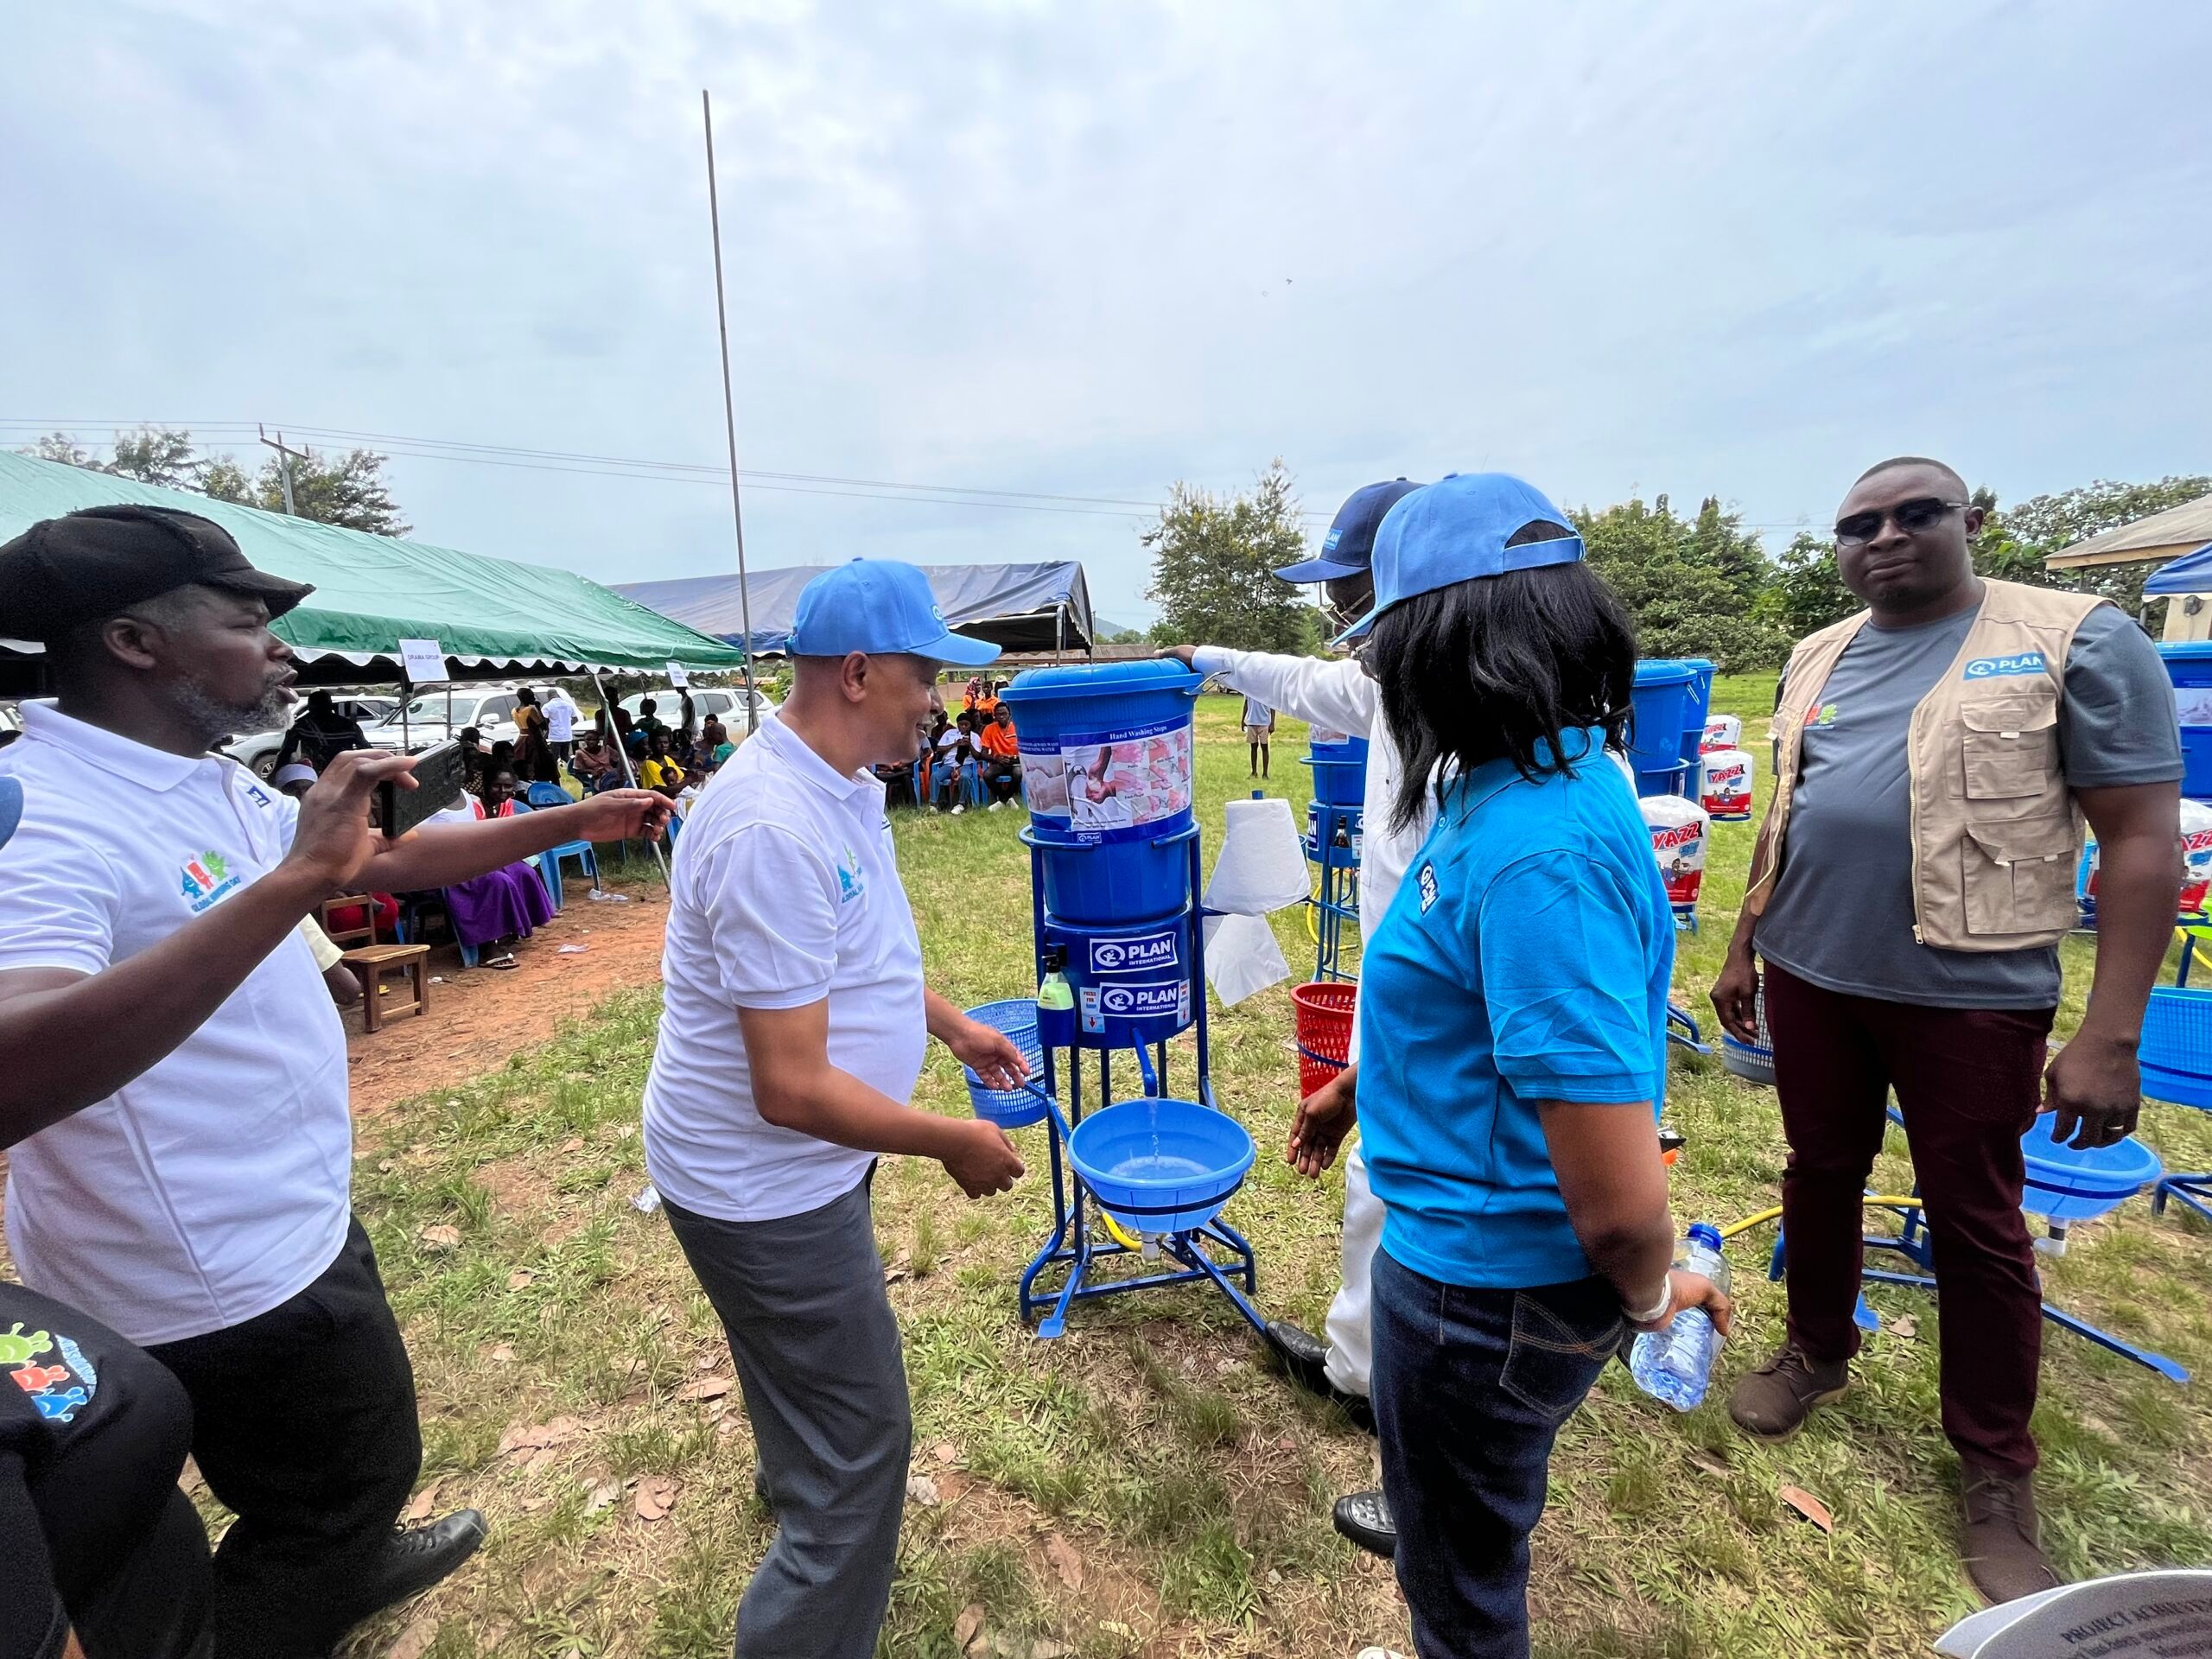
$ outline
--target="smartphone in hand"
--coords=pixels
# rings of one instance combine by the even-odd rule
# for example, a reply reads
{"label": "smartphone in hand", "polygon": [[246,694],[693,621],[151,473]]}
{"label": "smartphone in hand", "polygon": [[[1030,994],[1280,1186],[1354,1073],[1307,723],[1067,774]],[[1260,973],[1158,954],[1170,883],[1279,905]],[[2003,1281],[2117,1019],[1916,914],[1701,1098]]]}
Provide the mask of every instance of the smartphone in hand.
{"label": "smartphone in hand", "polygon": [[413,775],[417,787],[409,791],[391,779],[378,785],[378,826],[388,839],[396,840],[433,816],[459,802],[466,776],[462,747],[458,740],[448,740],[430,747],[418,756]]}

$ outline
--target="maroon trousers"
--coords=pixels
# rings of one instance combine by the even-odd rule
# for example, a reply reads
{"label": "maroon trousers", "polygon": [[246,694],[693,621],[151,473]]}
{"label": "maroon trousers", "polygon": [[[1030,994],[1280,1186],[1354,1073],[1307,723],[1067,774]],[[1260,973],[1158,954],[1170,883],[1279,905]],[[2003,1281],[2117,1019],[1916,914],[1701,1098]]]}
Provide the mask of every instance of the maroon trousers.
{"label": "maroon trousers", "polygon": [[1789,1156],[1783,1183],[1789,1339],[1812,1359],[1836,1362],[1856,1355],[1860,1339],[1853,1316],[1863,1262],[1861,1198],[1885,1135],[1887,1093],[1895,1089],[1922,1196],[1940,1286],[1940,1386],[1943,1430],[1965,1459],[2011,1474],[2028,1473],[2038,1460],[2029,1425],[2036,1395],[2042,1334],[2041,1298],[2031,1239],[2021,1210],[2024,1173],[2020,1142],[2041,1104],[2041,1077],[2054,1011],[1946,1009],[1841,994],[1812,985],[1770,962],[1764,969],[1765,1005]]}

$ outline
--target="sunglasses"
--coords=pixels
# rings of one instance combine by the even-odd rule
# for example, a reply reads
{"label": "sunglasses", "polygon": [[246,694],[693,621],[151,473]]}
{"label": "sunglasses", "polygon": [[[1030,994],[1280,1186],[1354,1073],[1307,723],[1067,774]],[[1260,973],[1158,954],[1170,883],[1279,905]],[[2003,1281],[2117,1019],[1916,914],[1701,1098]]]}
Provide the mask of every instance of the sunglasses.
{"label": "sunglasses", "polygon": [[1834,527],[1834,538],[1839,546],[1864,546],[1880,533],[1885,523],[1893,520],[1901,533],[1916,536],[1933,526],[1949,512],[1964,509],[1966,503],[1925,497],[1906,500],[1887,512],[1870,511],[1852,514],[1837,521]]}

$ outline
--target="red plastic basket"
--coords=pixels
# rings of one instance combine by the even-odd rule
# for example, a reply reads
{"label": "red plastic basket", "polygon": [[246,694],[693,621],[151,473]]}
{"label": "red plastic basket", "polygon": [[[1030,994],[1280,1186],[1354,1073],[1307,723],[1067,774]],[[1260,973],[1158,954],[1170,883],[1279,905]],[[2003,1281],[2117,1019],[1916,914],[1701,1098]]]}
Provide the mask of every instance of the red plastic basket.
{"label": "red plastic basket", "polygon": [[1294,1008],[1294,1032],[1299,1053],[1301,1097],[1313,1093],[1343,1071],[1348,1063],[1357,989],[1351,983],[1321,982],[1298,986],[1291,993]]}

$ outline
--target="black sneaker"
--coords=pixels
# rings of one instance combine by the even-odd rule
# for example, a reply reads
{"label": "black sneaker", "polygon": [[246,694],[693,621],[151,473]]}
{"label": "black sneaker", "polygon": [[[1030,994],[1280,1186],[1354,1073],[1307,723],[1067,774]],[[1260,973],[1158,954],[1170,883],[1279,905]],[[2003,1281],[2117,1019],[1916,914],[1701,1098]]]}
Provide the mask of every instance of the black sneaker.
{"label": "black sneaker", "polygon": [[418,1527],[397,1529],[380,1560],[372,1592],[373,1605],[380,1611],[436,1586],[480,1548],[487,1531],[482,1513],[474,1508],[461,1510]]}
{"label": "black sneaker", "polygon": [[1310,1392],[1336,1402],[1359,1428],[1370,1434],[1376,1432],[1371,1406],[1366,1397],[1335,1387],[1326,1374],[1326,1344],[1301,1328],[1280,1319],[1268,1321],[1265,1328],[1267,1343],[1292,1381]]}
{"label": "black sneaker", "polygon": [[1332,1524],[1338,1534],[1362,1548],[1387,1560],[1395,1559],[1396,1535],[1392,1517],[1382,1491],[1358,1491],[1338,1500],[1332,1509]]}

